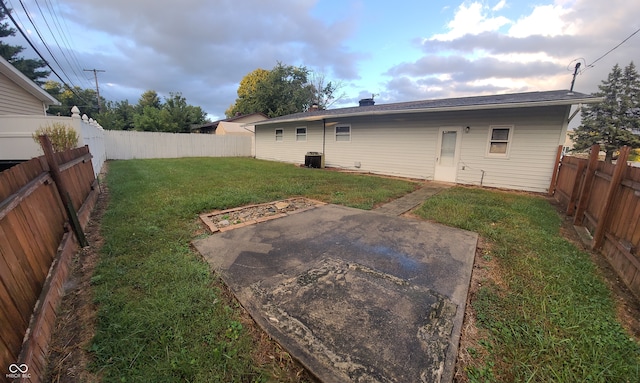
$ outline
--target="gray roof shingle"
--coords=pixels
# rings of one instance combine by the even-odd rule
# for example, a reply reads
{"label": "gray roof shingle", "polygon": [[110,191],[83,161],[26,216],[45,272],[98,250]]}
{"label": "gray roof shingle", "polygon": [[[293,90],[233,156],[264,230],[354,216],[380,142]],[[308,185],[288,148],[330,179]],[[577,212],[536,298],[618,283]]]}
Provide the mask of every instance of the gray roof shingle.
{"label": "gray roof shingle", "polygon": [[566,90],[557,90],[553,91],[533,92],[493,95],[425,100],[368,106],[359,106],[343,108],[303,112],[279,117],[256,123],[256,126],[289,121],[311,121],[332,118],[362,115],[379,115],[405,113],[428,112],[451,110],[495,109],[543,105],[570,105],[582,103],[592,103],[600,101],[600,98],[577,92],[570,92]]}

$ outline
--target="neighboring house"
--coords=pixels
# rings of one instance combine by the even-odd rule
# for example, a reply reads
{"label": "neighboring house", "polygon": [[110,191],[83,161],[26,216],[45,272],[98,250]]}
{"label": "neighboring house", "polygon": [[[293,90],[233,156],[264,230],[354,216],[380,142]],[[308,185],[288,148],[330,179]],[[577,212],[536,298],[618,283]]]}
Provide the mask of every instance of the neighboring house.
{"label": "neighboring house", "polygon": [[60,105],[60,102],[53,97],[14,67],[7,61],[0,56],[0,115],[46,115],[47,108],[51,105]]}
{"label": "neighboring house", "polygon": [[265,114],[261,113],[254,113],[246,115],[240,115],[225,119],[205,124],[192,129],[192,133],[212,134],[216,134],[216,130],[221,122],[229,122],[247,124],[251,124],[255,122],[264,120],[269,118]]}
{"label": "neighboring house", "polygon": [[234,122],[220,121],[215,131],[215,135],[225,135],[242,136],[246,136],[251,138],[251,156],[255,156],[255,146],[254,125],[250,122],[243,123],[241,122]]}
{"label": "neighboring house", "polygon": [[81,116],[77,107],[71,108],[72,117],[48,116],[46,112],[50,105],[61,105],[58,101],[19,71],[8,62],[0,57],[0,171],[21,162],[25,161],[43,154],[42,150],[32,137],[38,128],[50,126],[54,123],[58,123],[75,130],[79,134],[78,146],[88,145],[93,156],[92,161],[94,172],[98,174],[106,158],[103,129],[97,123],[86,116]]}
{"label": "neighboring house", "polygon": [[59,102],[9,63],[4,58],[0,57],[0,170],[38,155],[38,145],[32,140],[32,135],[38,127],[26,121],[33,118],[40,119],[46,119],[46,111],[50,105],[59,105]]}
{"label": "neighboring house", "polygon": [[249,136],[254,137],[254,125],[242,123],[231,122],[221,121],[217,127],[215,131],[215,135],[230,135]]}
{"label": "neighboring house", "polygon": [[565,140],[563,146],[563,155],[565,155],[572,151],[574,146],[574,142],[572,138],[571,137],[571,131],[567,131],[565,138]]}
{"label": "neighboring house", "polygon": [[565,141],[569,114],[572,105],[599,102],[599,98],[565,90],[430,100],[379,105],[364,102],[358,107],[311,111],[255,122],[256,158],[302,164],[308,151],[323,153],[326,166],[394,176],[542,192],[548,190],[558,149]]}

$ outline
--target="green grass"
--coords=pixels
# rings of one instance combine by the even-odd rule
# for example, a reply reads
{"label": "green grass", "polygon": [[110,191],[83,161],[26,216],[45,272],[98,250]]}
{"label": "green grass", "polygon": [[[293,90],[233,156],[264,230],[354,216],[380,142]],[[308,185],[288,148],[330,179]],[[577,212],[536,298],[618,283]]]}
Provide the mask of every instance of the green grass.
{"label": "green grass", "polygon": [[281,381],[276,360],[272,365],[258,365],[251,354],[255,346],[240,321],[240,310],[221,294],[219,281],[210,273],[208,266],[188,247],[198,227],[197,216],[203,212],[299,196],[366,209],[414,190],[415,184],[405,181],[300,168],[291,165],[239,158],[192,158],[164,160],[135,160],[111,162],[106,180],[111,198],[101,224],[104,241],[101,257],[92,278],[95,301],[98,307],[96,334],[90,348],[94,356],[93,370],[102,374],[104,382],[260,382]]}
{"label": "green grass", "polygon": [[482,359],[467,367],[467,378],[472,382],[512,381],[517,382],[640,382],[640,347],[621,327],[615,318],[615,305],[608,289],[599,276],[589,254],[581,251],[560,235],[561,220],[555,210],[544,198],[513,193],[456,187],[439,194],[422,205],[417,213],[421,217],[476,232],[489,241],[491,252],[484,256],[495,258],[502,279],[500,283],[484,282],[472,303],[480,327],[487,330],[488,338],[479,340],[485,353],[470,352]]}

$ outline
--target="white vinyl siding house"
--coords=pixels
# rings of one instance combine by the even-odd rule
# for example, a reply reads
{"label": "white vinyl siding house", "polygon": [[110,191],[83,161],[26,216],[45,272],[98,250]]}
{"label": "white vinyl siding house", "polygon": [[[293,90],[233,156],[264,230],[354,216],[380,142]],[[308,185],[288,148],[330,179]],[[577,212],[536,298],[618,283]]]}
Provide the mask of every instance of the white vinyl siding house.
{"label": "white vinyl siding house", "polygon": [[4,58],[0,57],[0,115],[36,115],[45,116],[48,106],[54,104],[59,105],[58,101],[16,69],[8,62]]}
{"label": "white vinyl siding house", "polygon": [[9,63],[4,58],[0,57],[0,170],[18,162],[39,155],[39,146],[34,141],[32,137],[37,128],[51,121],[50,118],[61,118],[47,116],[46,111],[50,105],[59,105],[59,102]]}
{"label": "white vinyl siding house", "polygon": [[[542,192],[548,190],[558,147],[564,142],[569,112],[574,99],[565,99],[566,90],[541,94],[553,100],[558,97],[562,102],[502,104],[492,109],[489,105],[439,108],[432,111],[425,107],[418,112],[393,109],[394,104],[302,113],[261,122],[256,125],[256,158],[302,164],[307,152],[324,153],[325,166],[394,176]],[[296,129],[304,125],[306,129],[306,142],[296,141]],[[274,129],[283,129],[283,140],[276,143],[273,137]],[[577,94],[574,98],[583,103],[599,99]],[[534,100],[538,95],[521,94]],[[483,101],[489,96],[468,99]],[[458,99],[451,99],[444,103],[448,105]]]}
{"label": "white vinyl siding house", "polygon": [[300,142],[302,141],[306,141],[307,139],[307,128],[305,127],[296,127],[296,141]]}
{"label": "white vinyl siding house", "polygon": [[347,124],[337,124],[335,128],[335,141],[338,142],[350,142],[351,140],[351,126]]}
{"label": "white vinyl siding house", "polygon": [[7,77],[4,74],[0,73],[0,115],[45,115],[45,108],[43,107],[43,103]]}

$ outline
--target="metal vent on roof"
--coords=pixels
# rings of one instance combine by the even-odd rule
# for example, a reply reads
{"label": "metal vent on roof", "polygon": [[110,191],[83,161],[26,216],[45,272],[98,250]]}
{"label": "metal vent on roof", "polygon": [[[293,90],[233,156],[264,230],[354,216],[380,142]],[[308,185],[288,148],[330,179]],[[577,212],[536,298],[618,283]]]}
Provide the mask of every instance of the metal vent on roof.
{"label": "metal vent on roof", "polygon": [[371,106],[375,105],[375,102],[373,98],[364,98],[359,101],[359,106]]}

